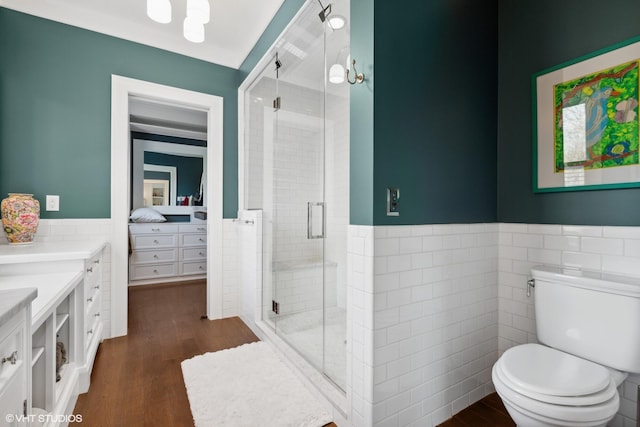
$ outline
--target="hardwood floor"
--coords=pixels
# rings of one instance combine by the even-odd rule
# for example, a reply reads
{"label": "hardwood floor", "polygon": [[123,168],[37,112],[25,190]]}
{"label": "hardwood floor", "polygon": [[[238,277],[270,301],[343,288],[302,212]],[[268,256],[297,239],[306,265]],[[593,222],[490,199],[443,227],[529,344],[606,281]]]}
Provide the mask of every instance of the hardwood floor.
{"label": "hardwood floor", "polygon": [[512,427],[516,425],[509,415],[500,398],[496,393],[492,393],[479,401],[453,416],[452,418],[441,424],[437,427]]}
{"label": "hardwood floor", "polygon": [[123,426],[194,427],[180,365],[181,361],[199,354],[233,347],[259,340],[238,317],[213,321],[200,319],[206,313],[206,286],[204,280],[177,284],[134,287],[129,289],[129,328],[127,336],[103,341],[96,357],[89,392],[79,396],[74,413],[83,415],[83,425],[99,427]]}
{"label": "hardwood floor", "polygon": [[[92,374],[89,392],[79,396],[73,414],[82,415],[82,425],[94,427],[194,427],[180,364],[182,360],[204,353],[234,347],[259,340],[238,317],[212,321],[200,317],[206,314],[206,284],[204,280],[180,283],[133,287],[129,289],[129,327],[127,336],[103,341],[97,354]],[[326,427],[338,427],[332,423]]]}

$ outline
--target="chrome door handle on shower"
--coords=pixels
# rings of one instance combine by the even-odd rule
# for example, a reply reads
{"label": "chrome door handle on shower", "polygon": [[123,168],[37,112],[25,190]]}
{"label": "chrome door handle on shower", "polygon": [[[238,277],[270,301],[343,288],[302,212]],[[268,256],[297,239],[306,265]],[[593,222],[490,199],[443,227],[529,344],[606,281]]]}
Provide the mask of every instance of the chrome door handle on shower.
{"label": "chrome door handle on shower", "polygon": [[[325,202],[308,202],[308,228],[307,239],[318,239],[325,238]],[[319,214],[318,211],[322,211]]]}

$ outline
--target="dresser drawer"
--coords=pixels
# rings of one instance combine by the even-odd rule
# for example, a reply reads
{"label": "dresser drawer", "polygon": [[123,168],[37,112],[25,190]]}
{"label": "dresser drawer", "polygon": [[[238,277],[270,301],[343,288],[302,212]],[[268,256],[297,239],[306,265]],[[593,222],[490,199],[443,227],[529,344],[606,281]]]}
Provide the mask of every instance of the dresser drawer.
{"label": "dresser drawer", "polygon": [[163,249],[159,250],[134,251],[129,259],[132,264],[144,264],[155,263],[172,262],[177,261],[177,249]]}
{"label": "dresser drawer", "polygon": [[206,246],[207,242],[207,238],[206,234],[181,234],[181,246],[185,247],[194,246]]}
{"label": "dresser drawer", "polygon": [[202,262],[186,262],[182,263],[182,270],[181,274],[184,275],[202,274],[206,274],[207,269],[206,260]]}
{"label": "dresser drawer", "polygon": [[201,261],[206,260],[207,252],[207,247],[201,247],[197,248],[180,248],[181,254],[181,261]]}
{"label": "dresser drawer", "polygon": [[175,276],[178,274],[177,267],[177,263],[168,263],[166,264],[144,265],[134,265],[130,267],[130,280],[152,279],[162,277]]}
{"label": "dresser drawer", "polygon": [[129,224],[129,230],[132,235],[143,234],[171,234],[179,232],[179,227],[177,224],[155,223],[145,223],[143,224]]}
{"label": "dresser drawer", "polygon": [[179,227],[179,232],[182,233],[201,233],[206,234],[207,230],[207,228],[206,224],[180,224]]}
{"label": "dresser drawer", "polygon": [[133,249],[163,248],[176,247],[177,245],[177,234],[173,234],[171,235],[134,235],[132,239],[133,245]]}

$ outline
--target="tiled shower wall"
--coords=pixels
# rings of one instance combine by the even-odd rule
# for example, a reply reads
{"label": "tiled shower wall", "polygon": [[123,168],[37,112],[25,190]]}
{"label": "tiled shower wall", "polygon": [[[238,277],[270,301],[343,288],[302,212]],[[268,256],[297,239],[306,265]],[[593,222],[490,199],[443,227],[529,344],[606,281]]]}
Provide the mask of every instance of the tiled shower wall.
{"label": "tiled shower wall", "polygon": [[[621,227],[515,224],[499,224],[499,352],[503,352],[511,346],[536,341],[536,334],[533,295],[526,297],[526,282],[530,277],[530,269],[533,265],[542,264],[577,267],[640,277],[640,227]],[[609,425],[615,427],[636,427],[637,403],[637,391],[640,384],[640,376],[635,375],[629,377],[619,389],[621,400],[621,406],[619,412]]]}
{"label": "tiled shower wall", "polygon": [[[536,341],[533,299],[526,296],[526,284],[531,266],[538,264],[573,266],[636,276],[640,276],[640,227],[597,227],[526,224],[448,225],[379,227],[349,226],[348,350],[349,358],[347,394],[350,406],[349,414],[353,426],[426,426],[438,424],[493,390],[490,370],[498,355],[513,345]],[[620,388],[621,410],[609,425],[615,427],[636,427],[637,393],[640,376],[630,376]]]}

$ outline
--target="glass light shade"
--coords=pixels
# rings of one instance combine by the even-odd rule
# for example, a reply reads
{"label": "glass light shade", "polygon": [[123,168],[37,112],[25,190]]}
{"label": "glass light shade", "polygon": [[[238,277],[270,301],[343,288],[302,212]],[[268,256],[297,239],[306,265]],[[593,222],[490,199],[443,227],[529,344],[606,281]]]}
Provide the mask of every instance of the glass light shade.
{"label": "glass light shade", "polygon": [[209,23],[210,17],[210,6],[208,0],[187,0],[187,9],[186,14],[187,18],[191,18],[198,21],[203,24]]}
{"label": "glass light shade", "polygon": [[203,43],[205,36],[204,25],[199,21],[192,18],[188,17],[184,19],[183,28],[183,34],[186,39],[191,42],[196,43]]}
{"label": "glass light shade", "polygon": [[329,82],[333,83],[334,84],[339,84],[344,82],[345,78],[345,70],[342,65],[338,64],[334,64],[330,67],[329,74]]}
{"label": "glass light shade", "polygon": [[331,15],[328,20],[330,26],[333,30],[337,30],[342,29],[345,25],[346,21],[344,17],[340,15]]}
{"label": "glass light shade", "polygon": [[147,15],[153,20],[159,23],[167,23],[171,22],[172,8],[171,4],[169,0],[147,0]]}

